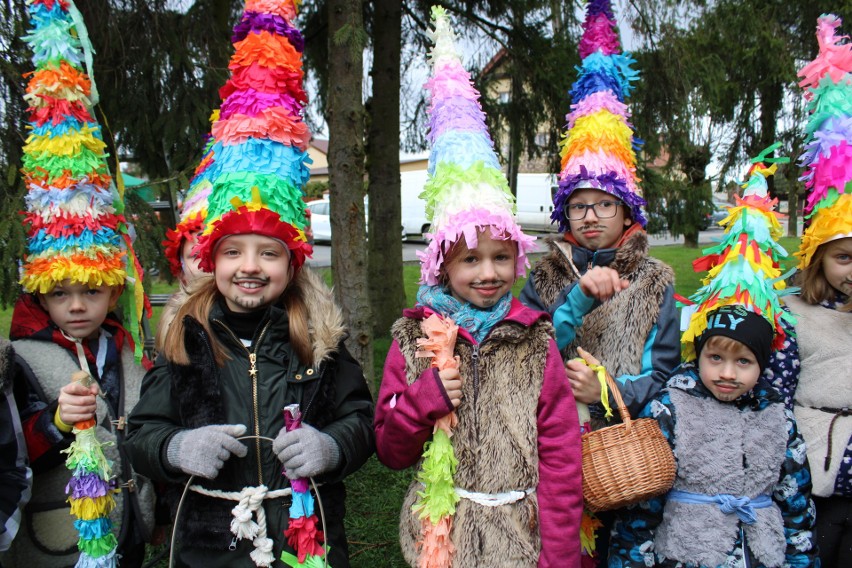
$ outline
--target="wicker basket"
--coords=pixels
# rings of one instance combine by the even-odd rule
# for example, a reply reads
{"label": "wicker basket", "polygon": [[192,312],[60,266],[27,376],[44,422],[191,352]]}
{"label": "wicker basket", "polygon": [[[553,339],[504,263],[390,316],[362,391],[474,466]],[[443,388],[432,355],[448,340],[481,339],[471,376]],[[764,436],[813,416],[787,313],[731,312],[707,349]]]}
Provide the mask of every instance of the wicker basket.
{"label": "wicker basket", "polygon": [[656,420],[649,418],[631,419],[618,389],[611,376],[606,372],[606,381],[615,401],[623,423],[607,427],[584,434],[582,440],[583,493],[586,507],[593,512],[611,510],[639,502],[664,493],[672,487],[675,478],[676,466],[673,454]]}

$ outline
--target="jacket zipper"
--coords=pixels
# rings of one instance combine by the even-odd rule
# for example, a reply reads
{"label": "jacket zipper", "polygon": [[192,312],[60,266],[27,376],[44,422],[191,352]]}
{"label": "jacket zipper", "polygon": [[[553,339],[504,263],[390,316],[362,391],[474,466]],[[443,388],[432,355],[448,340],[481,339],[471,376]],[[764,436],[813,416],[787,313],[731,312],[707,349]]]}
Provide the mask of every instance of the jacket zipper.
{"label": "jacket zipper", "polygon": [[478,407],[479,383],[479,344],[475,343],[472,346],[471,356],[473,371],[473,382],[474,398],[473,402],[474,420],[474,425],[477,447],[479,446],[479,438],[480,434],[478,425],[479,419],[477,405]]}
{"label": "jacket zipper", "polygon": [[267,322],[256,340],[253,344],[254,349],[251,352],[221,320],[213,320],[221,327],[245,350],[248,356],[250,365],[248,372],[252,383],[252,402],[254,418],[254,428],[256,456],[257,464],[258,486],[263,485],[263,479],[261,457],[261,444],[259,424],[259,414],[258,385],[257,376],[258,370],[256,365],[257,357],[257,351],[265,334],[271,323]]}

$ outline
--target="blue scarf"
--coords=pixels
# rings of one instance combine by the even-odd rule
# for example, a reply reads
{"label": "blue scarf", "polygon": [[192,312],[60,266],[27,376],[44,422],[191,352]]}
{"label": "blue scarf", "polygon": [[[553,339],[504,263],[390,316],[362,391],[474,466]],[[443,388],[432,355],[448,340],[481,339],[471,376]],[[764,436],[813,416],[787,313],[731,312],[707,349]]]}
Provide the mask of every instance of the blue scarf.
{"label": "blue scarf", "polygon": [[511,293],[506,293],[493,307],[485,309],[479,308],[468,302],[463,302],[450,295],[444,287],[440,285],[429,286],[421,285],[417,293],[417,305],[430,308],[442,316],[451,318],[462,328],[468,331],[479,344],[484,339],[493,327],[507,315],[511,306]]}

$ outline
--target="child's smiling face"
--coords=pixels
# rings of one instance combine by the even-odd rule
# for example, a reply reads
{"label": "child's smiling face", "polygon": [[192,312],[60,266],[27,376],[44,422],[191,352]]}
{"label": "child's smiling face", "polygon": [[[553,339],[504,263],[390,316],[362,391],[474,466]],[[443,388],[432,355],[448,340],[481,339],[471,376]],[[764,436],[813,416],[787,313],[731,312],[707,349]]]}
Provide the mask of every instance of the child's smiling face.
{"label": "child's smiling face", "polygon": [[217,288],[224,297],[227,305],[233,312],[244,313],[256,310],[275,302],[281,297],[293,276],[289,250],[281,240],[257,234],[242,234],[225,237],[218,243],[215,253],[215,262],[214,275]]}
{"label": "child's smiling face", "polygon": [[121,292],[121,288],[106,286],[91,287],[87,284],[75,283],[65,280],[48,293],[37,295],[41,305],[48,313],[52,321],[70,336],[79,339],[94,337],[110,310],[117,300]]}
{"label": "child's smiling face", "polygon": [[453,252],[445,267],[447,284],[451,293],[456,299],[468,302],[482,309],[491,308],[509,291],[514,283],[516,274],[516,245],[514,241],[493,238],[489,229],[478,233],[477,245],[475,249],[469,249],[464,241],[455,244],[461,249]]}

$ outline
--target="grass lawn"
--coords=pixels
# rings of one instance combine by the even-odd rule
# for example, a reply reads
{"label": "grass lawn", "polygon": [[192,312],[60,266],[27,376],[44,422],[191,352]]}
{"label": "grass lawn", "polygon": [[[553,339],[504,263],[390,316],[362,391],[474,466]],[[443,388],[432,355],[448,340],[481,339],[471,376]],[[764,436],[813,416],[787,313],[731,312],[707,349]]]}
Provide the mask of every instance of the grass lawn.
{"label": "grass lawn", "polygon": [[[392,568],[405,566],[398,545],[398,522],[403,495],[415,472],[411,470],[393,471],[381,466],[374,455],[361,470],[347,479],[348,496],[346,521],[353,567],[379,566]],[[684,296],[692,294],[700,285],[701,275],[692,272],[692,261],[701,256],[701,249],[688,249],[679,245],[652,247],[651,255],[671,265],[676,275],[676,292]],[[411,263],[404,266],[404,273],[406,297],[409,305],[413,305],[420,271],[419,263]],[[376,376],[381,377],[381,370],[390,342],[387,336],[374,340]],[[0,310],[0,333],[7,337],[12,313],[10,309]],[[150,293],[168,293],[176,287],[156,281],[152,286]],[[781,244],[791,253],[797,249],[799,238],[781,238]],[[155,330],[160,311],[156,308],[151,328]],[[525,278],[516,283],[513,291],[517,294],[523,286]],[[330,270],[321,269],[326,281],[330,281]],[[166,567],[166,561],[161,561],[158,566]]]}

